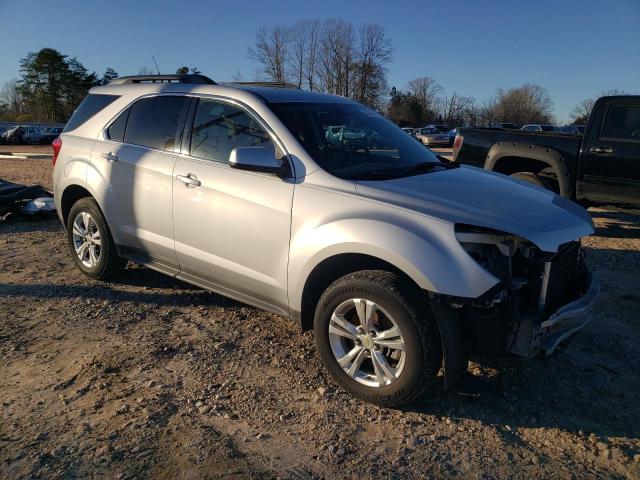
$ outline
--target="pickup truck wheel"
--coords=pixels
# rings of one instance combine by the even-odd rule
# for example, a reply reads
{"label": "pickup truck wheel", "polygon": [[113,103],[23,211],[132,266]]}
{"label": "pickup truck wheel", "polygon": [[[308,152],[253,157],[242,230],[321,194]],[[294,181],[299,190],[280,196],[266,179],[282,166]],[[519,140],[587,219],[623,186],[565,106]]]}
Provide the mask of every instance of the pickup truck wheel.
{"label": "pickup truck wheel", "polygon": [[365,401],[381,405],[396,407],[413,402],[424,394],[427,390],[435,388],[437,374],[442,364],[441,346],[436,324],[423,292],[410,282],[393,273],[376,270],[367,270],[349,274],[337,280],[328,287],[321,297],[316,308],[314,323],[316,344],[324,364],[331,376],[344,390]]}
{"label": "pickup truck wheel", "polygon": [[102,280],[109,278],[121,272],[126,264],[126,260],[118,256],[115,245],[101,210],[93,198],[86,197],[79,200],[73,205],[69,213],[67,223],[67,236],[72,256],[77,267],[86,275],[91,278]]}
{"label": "pickup truck wheel", "polygon": [[545,189],[553,191],[553,188],[550,181],[548,179],[539,176],[534,173],[530,172],[518,172],[511,175],[510,176],[516,179],[527,182]]}

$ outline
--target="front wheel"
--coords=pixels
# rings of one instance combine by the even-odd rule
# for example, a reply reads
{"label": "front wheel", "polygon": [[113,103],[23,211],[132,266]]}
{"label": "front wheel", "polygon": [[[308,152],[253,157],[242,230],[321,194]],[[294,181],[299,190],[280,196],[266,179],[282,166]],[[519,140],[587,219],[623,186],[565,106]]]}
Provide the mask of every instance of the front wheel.
{"label": "front wheel", "polygon": [[391,272],[370,270],[351,273],[337,280],[323,293],[316,308],[314,326],[317,347],[324,364],[333,379],[347,392],[368,402],[395,407],[413,402],[428,390],[435,388],[435,379],[442,362],[441,346],[435,322],[422,291],[410,282]]}

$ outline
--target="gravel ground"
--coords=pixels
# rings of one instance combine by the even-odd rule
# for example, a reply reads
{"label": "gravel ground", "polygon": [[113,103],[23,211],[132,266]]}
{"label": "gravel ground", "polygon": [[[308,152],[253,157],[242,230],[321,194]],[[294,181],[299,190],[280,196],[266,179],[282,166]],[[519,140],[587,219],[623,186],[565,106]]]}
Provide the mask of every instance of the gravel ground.
{"label": "gravel ground", "polygon": [[[3,406],[0,427],[0,478],[274,478],[640,478],[640,333],[638,280],[640,276],[640,210],[590,209],[599,231],[585,242],[591,266],[595,267],[604,289],[591,324],[565,349],[552,356],[525,361],[512,358],[477,358],[472,369],[495,385],[500,393],[470,399],[437,391],[420,405],[403,411],[379,408],[357,401],[337,389],[321,367],[310,333],[300,334],[295,324],[132,264],[122,276],[109,283],[88,280],[74,268],[57,219],[0,224],[0,400]],[[50,186],[49,160],[0,160],[0,178]]]}

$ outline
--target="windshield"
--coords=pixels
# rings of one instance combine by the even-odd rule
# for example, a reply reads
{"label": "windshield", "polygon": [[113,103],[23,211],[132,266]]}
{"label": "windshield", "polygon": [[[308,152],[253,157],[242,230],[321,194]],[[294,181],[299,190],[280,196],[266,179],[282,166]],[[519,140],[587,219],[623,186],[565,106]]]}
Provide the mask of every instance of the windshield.
{"label": "windshield", "polygon": [[335,103],[284,102],[269,104],[273,111],[302,145],[310,156],[324,169],[335,176],[346,179],[385,179],[413,175],[450,168],[439,161],[437,156],[394,124],[375,112],[359,104]]}

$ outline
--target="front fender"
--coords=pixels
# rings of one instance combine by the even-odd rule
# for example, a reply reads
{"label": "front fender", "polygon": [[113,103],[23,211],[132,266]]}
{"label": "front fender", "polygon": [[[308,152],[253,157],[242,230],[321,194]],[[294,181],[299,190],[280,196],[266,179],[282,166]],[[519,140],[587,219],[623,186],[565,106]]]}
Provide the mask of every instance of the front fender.
{"label": "front fender", "polygon": [[293,237],[291,242],[289,271],[290,301],[292,309],[300,311],[305,282],[311,272],[325,260],[339,254],[360,254],[372,256],[391,264],[406,274],[421,288],[433,292],[462,297],[476,298],[496,284],[498,279],[478,265],[462,248],[455,238],[453,225],[442,222],[430,222],[429,227],[420,229],[410,222],[406,222],[402,225],[380,220],[351,218],[332,221],[304,231]]}

